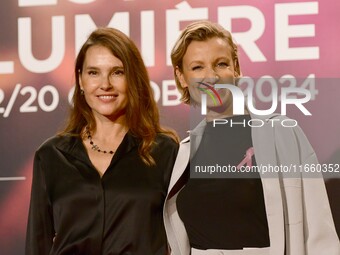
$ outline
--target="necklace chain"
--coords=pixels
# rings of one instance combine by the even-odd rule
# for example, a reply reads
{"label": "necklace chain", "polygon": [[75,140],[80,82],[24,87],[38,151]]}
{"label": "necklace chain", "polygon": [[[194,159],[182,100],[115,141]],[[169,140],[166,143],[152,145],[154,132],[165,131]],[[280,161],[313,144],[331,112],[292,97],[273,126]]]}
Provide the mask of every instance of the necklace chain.
{"label": "necklace chain", "polygon": [[100,149],[98,145],[97,145],[93,142],[91,133],[88,126],[86,126],[86,134],[89,141],[90,141],[91,149],[98,152],[106,154],[113,154],[116,152],[112,150],[109,151],[103,150]]}

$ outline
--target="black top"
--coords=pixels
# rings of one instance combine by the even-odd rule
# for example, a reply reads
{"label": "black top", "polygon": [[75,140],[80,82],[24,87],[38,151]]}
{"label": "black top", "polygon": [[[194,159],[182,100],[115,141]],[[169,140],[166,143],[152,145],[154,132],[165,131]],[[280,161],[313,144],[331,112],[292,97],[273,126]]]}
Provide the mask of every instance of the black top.
{"label": "black top", "polygon": [[156,162],[156,166],[150,167],[144,164],[138,155],[138,141],[128,132],[114,155],[108,168],[101,178],[91,163],[81,139],[77,137],[54,137],[44,143],[35,154],[32,189],[26,244],[26,255],[33,255],[124,255],[163,255],[167,254],[167,242],[162,217],[162,210],[173,166],[179,146],[171,139],[164,135],[158,135],[151,154]]}
{"label": "black top", "polygon": [[[247,178],[229,178],[227,173],[224,178],[199,178],[188,178],[186,186],[180,191],[176,202],[179,215],[185,226],[191,246],[198,249],[241,249],[245,247],[270,247],[269,234],[261,180],[258,173]],[[246,121],[246,125],[235,125],[231,128],[230,125],[220,125],[213,127],[212,123],[208,123],[204,133],[198,150],[190,164],[198,164],[202,165],[208,162],[208,165],[215,163],[237,166],[243,159],[248,148],[252,147],[251,129],[247,124],[250,116],[235,116],[231,118],[227,118],[228,122],[232,119],[241,123],[244,118]],[[189,174],[189,165],[186,170],[186,174]],[[256,164],[253,156],[252,165]]]}

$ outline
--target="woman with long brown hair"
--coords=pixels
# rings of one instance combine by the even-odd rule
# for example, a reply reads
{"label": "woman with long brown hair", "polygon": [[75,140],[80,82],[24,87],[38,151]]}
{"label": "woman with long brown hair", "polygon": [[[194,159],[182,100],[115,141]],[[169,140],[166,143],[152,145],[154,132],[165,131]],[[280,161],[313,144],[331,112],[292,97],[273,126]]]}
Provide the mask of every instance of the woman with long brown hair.
{"label": "woman with long brown hair", "polygon": [[34,163],[33,178],[26,247],[26,254],[36,255],[57,254],[132,254],[165,255],[167,251],[167,243],[162,218],[162,209],[173,165],[177,154],[178,146],[176,135],[160,126],[158,109],[154,100],[147,71],[137,47],[124,33],[112,28],[99,28],[92,33],[82,47],[76,59],[75,70],[76,85],[73,100],[73,106],[66,127],[60,134],[47,140],[36,152]]}

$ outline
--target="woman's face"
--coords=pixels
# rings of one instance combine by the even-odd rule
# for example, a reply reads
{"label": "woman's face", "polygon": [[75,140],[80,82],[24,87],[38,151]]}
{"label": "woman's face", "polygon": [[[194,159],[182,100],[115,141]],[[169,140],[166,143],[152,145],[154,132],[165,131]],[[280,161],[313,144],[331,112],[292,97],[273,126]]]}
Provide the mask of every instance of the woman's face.
{"label": "woman's face", "polygon": [[191,41],[183,58],[182,64],[183,66],[182,71],[176,68],[176,74],[183,88],[184,87],[188,87],[191,99],[194,103],[199,104],[201,103],[201,94],[207,94],[207,107],[211,110],[215,108],[220,108],[229,109],[232,103],[232,99],[230,91],[226,89],[214,89],[215,84],[235,84],[235,75],[232,54],[230,45],[224,40],[216,36],[205,41]]}
{"label": "woman's face", "polygon": [[128,102],[126,77],[124,71],[124,67],[120,59],[114,56],[108,48],[99,45],[91,46],[88,50],[87,50],[83,66],[82,72],[80,75],[80,87],[84,92],[85,100],[92,110],[95,119],[106,117],[112,119],[116,119],[125,115],[125,110]]}

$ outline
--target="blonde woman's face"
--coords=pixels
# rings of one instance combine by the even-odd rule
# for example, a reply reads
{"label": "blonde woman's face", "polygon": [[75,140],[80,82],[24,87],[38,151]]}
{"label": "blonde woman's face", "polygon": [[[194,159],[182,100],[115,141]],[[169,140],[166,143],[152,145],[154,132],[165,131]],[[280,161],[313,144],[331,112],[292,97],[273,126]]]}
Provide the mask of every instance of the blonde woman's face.
{"label": "blonde woman's face", "polygon": [[188,87],[191,99],[195,104],[200,104],[202,94],[212,94],[207,96],[207,104],[208,108],[220,107],[223,103],[224,107],[225,107],[231,104],[231,93],[225,89],[215,89],[215,84],[235,84],[235,76],[231,48],[229,44],[224,40],[218,37],[214,37],[205,41],[191,41],[183,58],[183,65],[182,70],[176,69],[176,74],[183,88]]}

